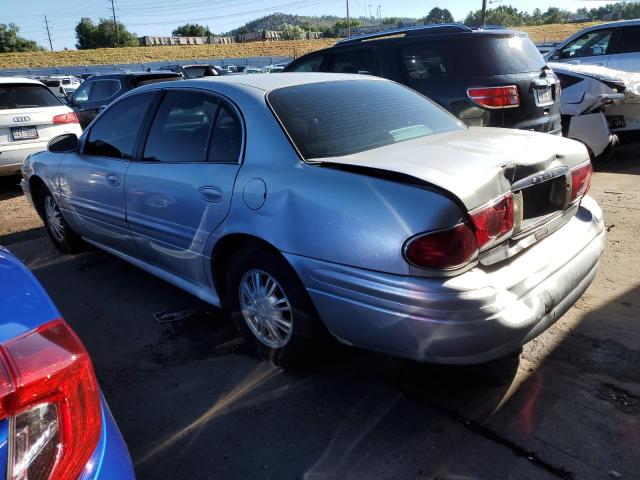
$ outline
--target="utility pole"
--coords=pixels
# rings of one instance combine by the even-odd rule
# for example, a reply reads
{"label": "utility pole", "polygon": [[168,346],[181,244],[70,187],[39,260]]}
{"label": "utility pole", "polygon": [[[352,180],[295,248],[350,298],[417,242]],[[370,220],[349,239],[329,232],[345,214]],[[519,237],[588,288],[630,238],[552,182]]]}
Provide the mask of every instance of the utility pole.
{"label": "utility pole", "polygon": [[351,27],[349,11],[349,0],[346,0],[346,4],[347,24],[347,31],[348,33],[347,38],[350,38],[351,34]]}
{"label": "utility pole", "polygon": [[486,25],[486,14],[487,0],[482,0],[481,20],[481,26],[483,29]]}
{"label": "utility pole", "polygon": [[371,4],[368,4],[369,10],[369,19],[371,19],[372,13],[371,8]]}
{"label": "utility pole", "polygon": [[47,32],[47,34],[50,46],[50,50],[53,51],[51,36],[47,18],[45,14],[44,16],[45,24]]}
{"label": "utility pole", "polygon": [[116,46],[119,46],[118,25],[117,27],[117,24],[115,11],[114,0],[111,0],[112,12],[113,16],[114,28],[115,32]]}

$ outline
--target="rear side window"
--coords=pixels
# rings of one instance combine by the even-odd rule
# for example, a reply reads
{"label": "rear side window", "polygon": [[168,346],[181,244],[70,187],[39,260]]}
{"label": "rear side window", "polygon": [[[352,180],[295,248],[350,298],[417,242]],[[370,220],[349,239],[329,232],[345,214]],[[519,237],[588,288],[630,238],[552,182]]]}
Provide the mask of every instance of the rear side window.
{"label": "rear side window", "polygon": [[620,30],[619,37],[614,53],[633,53],[640,52],[640,27],[626,27],[621,29]]}
{"label": "rear side window", "polygon": [[373,49],[368,48],[366,49],[359,49],[331,54],[331,65],[329,71],[336,73],[344,73],[363,74],[380,75],[380,69],[378,55]]}
{"label": "rear side window", "polygon": [[99,80],[94,82],[93,83],[93,88],[91,92],[91,101],[98,101],[103,100],[109,98],[115,94],[119,90],[120,86],[119,82],[116,80]]}
{"label": "rear side window", "polygon": [[216,117],[219,101],[213,96],[198,92],[176,91],[169,91],[165,95],[155,115],[147,140],[143,157],[144,161],[175,162],[206,162],[207,147],[212,126]]}
{"label": "rear side window", "polygon": [[426,41],[405,44],[399,47],[401,65],[407,83],[414,88],[419,88],[420,84],[449,79],[466,79],[471,82],[478,77],[536,72],[542,69],[545,63],[538,50],[528,37],[521,36],[474,35],[461,38],[449,38],[439,41]]}
{"label": "rear side window", "polygon": [[209,161],[217,163],[237,163],[239,159],[242,142],[242,124],[232,109],[226,105],[222,104],[218,112],[214,130],[212,136],[209,154]]}
{"label": "rear side window", "polygon": [[153,97],[153,93],[145,93],[127,98],[113,105],[96,120],[92,127],[84,147],[84,153],[88,155],[102,156],[123,159],[133,159],[137,138],[145,116]]}
{"label": "rear side window", "polygon": [[354,80],[306,84],[277,89],[269,93],[267,98],[278,118],[305,160],[312,159],[348,155],[412,139],[464,128],[456,118],[413,90],[392,82],[371,80]]}
{"label": "rear side window", "polygon": [[303,60],[299,63],[298,63],[287,71],[294,72],[319,72],[321,64],[324,56],[318,55]]}
{"label": "rear side window", "polygon": [[36,84],[4,84],[0,86],[0,110],[23,108],[48,107],[60,106],[61,102],[56,97],[49,89],[42,85]]}

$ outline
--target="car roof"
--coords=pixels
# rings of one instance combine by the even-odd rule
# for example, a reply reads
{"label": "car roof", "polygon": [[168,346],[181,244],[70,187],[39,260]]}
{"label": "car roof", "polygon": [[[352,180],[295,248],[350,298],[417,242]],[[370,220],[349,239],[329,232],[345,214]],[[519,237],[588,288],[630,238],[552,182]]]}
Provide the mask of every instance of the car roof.
{"label": "car roof", "polygon": [[620,27],[629,26],[633,26],[640,25],[640,19],[635,19],[631,20],[624,20],[612,22],[607,22],[596,25],[590,26],[592,27],[587,27],[576,33],[582,33],[588,31]]}
{"label": "car roof", "polygon": [[[212,88],[219,83],[240,85],[252,87],[264,91],[270,91],[281,88],[293,86],[317,83],[322,83],[341,80],[362,81],[388,81],[382,78],[366,75],[343,74],[335,73],[299,73],[294,72],[281,75],[235,75],[211,77],[207,77],[199,79],[185,80],[179,86],[183,88],[192,85],[207,88]],[[163,88],[163,84],[155,84],[147,87]]]}
{"label": "car roof", "polygon": [[0,84],[5,84],[18,83],[25,84],[23,83],[43,85],[41,81],[24,77],[10,77],[8,76],[4,77],[0,76]]}

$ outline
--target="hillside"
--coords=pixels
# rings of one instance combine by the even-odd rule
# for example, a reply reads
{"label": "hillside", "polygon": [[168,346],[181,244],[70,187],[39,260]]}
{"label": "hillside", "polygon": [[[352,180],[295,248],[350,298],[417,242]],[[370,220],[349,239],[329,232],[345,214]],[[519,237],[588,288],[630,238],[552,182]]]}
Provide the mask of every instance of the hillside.
{"label": "hillside", "polygon": [[[110,48],[92,50],[64,51],[51,52],[47,51],[0,54],[0,68],[9,69],[84,65],[140,63],[176,60],[213,59],[265,56],[289,56],[296,57],[308,52],[330,46],[335,43],[335,38],[310,41],[262,42],[241,44],[185,46]],[[557,24],[521,27],[517,29],[527,32],[535,43],[558,41],[594,23],[577,23],[575,24]]]}

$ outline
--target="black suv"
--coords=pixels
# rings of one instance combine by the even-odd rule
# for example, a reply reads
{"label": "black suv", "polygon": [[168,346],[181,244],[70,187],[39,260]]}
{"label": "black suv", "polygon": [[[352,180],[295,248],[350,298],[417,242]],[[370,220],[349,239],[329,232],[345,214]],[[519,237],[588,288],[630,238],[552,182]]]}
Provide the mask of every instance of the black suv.
{"label": "black suv", "polygon": [[389,31],[342,40],[332,47],[302,56],[287,66],[284,72],[327,72],[372,74],[393,80],[406,85],[427,96],[471,126],[507,127],[561,134],[559,107],[560,84],[534,45],[525,33],[499,28],[474,29],[458,24],[440,24]]}
{"label": "black suv", "polygon": [[183,80],[181,73],[167,72],[135,72],[133,73],[118,73],[102,75],[94,75],[88,78],[74,93],[69,101],[69,105],[76,113],[83,129],[87,127],[101,109],[123,94],[132,89],[147,84],[166,81]]}

